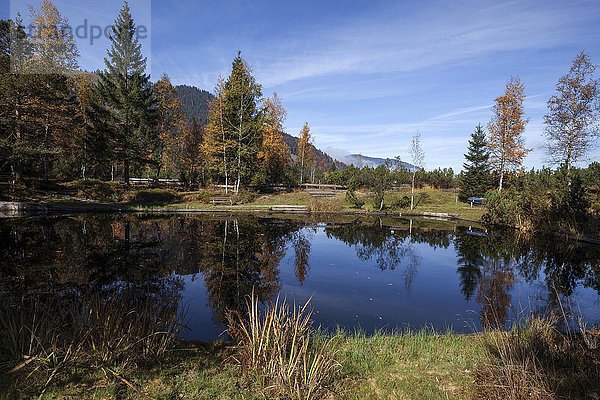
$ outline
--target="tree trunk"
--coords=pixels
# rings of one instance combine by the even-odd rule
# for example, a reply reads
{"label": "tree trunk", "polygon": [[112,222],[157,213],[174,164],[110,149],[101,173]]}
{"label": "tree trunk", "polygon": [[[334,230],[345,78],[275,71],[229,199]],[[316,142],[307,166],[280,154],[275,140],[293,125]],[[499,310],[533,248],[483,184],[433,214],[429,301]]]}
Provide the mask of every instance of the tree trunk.
{"label": "tree trunk", "polygon": [[83,158],[81,167],[82,179],[86,180],[86,175],[87,157],[87,141],[85,141],[84,144],[84,156]]}
{"label": "tree trunk", "polygon": [[416,174],[416,170],[413,170],[413,173],[411,187],[411,204],[410,209],[413,210],[414,208],[414,194],[415,186]]}
{"label": "tree trunk", "polygon": [[301,154],[301,160],[300,177],[300,184],[304,183],[303,182],[303,178],[304,164],[304,149],[303,147]]}
{"label": "tree trunk", "polygon": [[49,161],[48,158],[48,143],[49,121],[49,117],[47,113],[44,125],[44,155],[43,159],[44,173],[44,182],[48,182],[49,175],[48,166]]}
{"label": "tree trunk", "polygon": [[129,187],[130,181],[130,166],[129,159],[125,159],[124,162],[124,181]]}

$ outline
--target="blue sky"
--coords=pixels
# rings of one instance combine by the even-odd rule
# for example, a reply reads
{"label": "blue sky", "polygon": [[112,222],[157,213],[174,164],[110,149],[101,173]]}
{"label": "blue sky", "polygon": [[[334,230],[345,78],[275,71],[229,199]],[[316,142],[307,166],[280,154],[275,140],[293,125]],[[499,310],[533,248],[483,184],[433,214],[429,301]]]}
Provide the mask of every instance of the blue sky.
{"label": "blue sky", "polygon": [[[266,95],[277,91],[287,110],[286,130],[296,136],[305,120],[311,125],[317,146],[338,156],[349,153],[386,157],[398,156],[410,162],[408,150],[411,136],[418,130],[422,134],[427,168],[446,167],[461,168],[468,137],[477,123],[487,124],[494,98],[502,94],[505,83],[513,74],[525,81],[527,98],[525,108],[530,121],[525,134],[527,146],[533,149],[526,161],[527,168],[544,164],[543,118],[547,100],[560,76],[567,72],[572,60],[581,49],[589,52],[594,62],[600,65],[600,1],[438,1],[245,1],[168,1],[130,0],[136,22],[147,26],[151,34],[143,43],[154,79],[167,72],[174,83],[194,85],[212,91],[219,74],[227,75],[238,48],[251,66]],[[56,4],[75,26],[85,19],[101,26],[110,24],[121,5],[121,1],[57,0]],[[79,64],[86,69],[101,68],[107,42],[99,40],[92,46],[84,39],[78,39],[82,56]],[[10,4],[10,13],[20,10],[27,15],[27,4],[40,1],[14,0]],[[600,150],[595,150],[589,160],[600,160]]]}

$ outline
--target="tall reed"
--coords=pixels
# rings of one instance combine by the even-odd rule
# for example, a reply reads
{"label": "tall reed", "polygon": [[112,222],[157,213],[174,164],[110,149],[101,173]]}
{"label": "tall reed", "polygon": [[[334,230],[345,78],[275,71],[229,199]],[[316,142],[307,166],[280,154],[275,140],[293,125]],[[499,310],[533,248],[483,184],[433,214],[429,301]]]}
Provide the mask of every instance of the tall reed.
{"label": "tall reed", "polygon": [[4,303],[0,306],[0,367],[13,376],[15,385],[21,379],[34,386],[40,386],[41,396],[58,375],[81,369],[98,369],[117,377],[116,369],[122,370],[140,363],[158,361],[173,345],[181,326],[177,300],[169,300],[150,298],[140,301],[125,290],[114,289],[101,292],[95,292],[68,299],[52,300],[35,299],[21,301],[17,306]]}
{"label": "tall reed", "polygon": [[245,376],[255,381],[272,397],[295,399],[320,399],[327,393],[341,367],[335,359],[334,338],[317,340],[316,332],[312,327],[312,311],[309,307],[310,300],[299,308],[294,303],[291,307],[285,299],[278,298],[261,311],[258,298],[253,293],[247,300],[247,316],[234,311],[227,312],[228,333],[236,342],[234,360],[240,365]]}

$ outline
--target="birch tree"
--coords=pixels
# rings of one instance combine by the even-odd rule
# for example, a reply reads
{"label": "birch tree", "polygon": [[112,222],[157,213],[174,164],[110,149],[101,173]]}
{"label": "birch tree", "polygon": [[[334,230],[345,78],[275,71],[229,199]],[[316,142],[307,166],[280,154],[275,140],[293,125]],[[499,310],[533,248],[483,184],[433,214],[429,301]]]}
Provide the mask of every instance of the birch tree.
{"label": "birch tree", "polygon": [[410,155],[413,166],[412,170],[411,189],[411,210],[415,209],[414,208],[414,200],[415,190],[416,176],[418,171],[424,169],[425,155],[421,143],[421,136],[420,132],[416,132],[416,134],[412,137],[411,142]]}
{"label": "birch tree", "polygon": [[544,118],[546,136],[548,140],[546,150],[551,162],[563,165],[569,174],[572,164],[585,158],[589,151],[593,146],[600,132],[599,128],[600,106],[599,102],[600,92],[599,79],[595,76],[596,66],[592,63],[588,54],[581,51],[573,61],[568,73],[560,78],[556,86],[557,94],[552,96],[548,101],[548,112]]}
{"label": "birch tree", "polygon": [[313,160],[312,137],[309,125],[306,121],[300,133],[300,137],[298,145],[298,160],[300,168],[300,184],[304,183],[304,173],[307,167],[311,167]]}
{"label": "birch tree", "polygon": [[283,138],[283,121],[285,120],[286,112],[276,92],[272,97],[265,99],[263,106],[263,110],[262,127],[263,131],[262,136],[262,145],[258,155],[263,173],[265,179],[269,182],[281,182],[288,164],[289,158],[289,149]]}
{"label": "birch tree", "polygon": [[175,88],[171,83],[169,77],[165,74],[161,78],[154,86],[153,93],[157,103],[158,122],[157,127],[157,135],[154,153],[154,162],[156,166],[156,181],[160,176],[163,166],[169,167],[174,170],[177,162],[178,145],[183,139],[185,133],[185,119],[183,114],[181,102]]}
{"label": "birch tree", "polygon": [[235,157],[235,142],[231,139],[225,124],[224,108],[225,94],[225,82],[222,76],[220,77],[215,87],[215,97],[209,104],[208,118],[204,133],[204,137],[202,141],[202,155],[206,160],[207,168],[212,175],[216,175],[219,179],[223,177],[225,188],[225,193],[228,194],[229,190],[231,167]]}

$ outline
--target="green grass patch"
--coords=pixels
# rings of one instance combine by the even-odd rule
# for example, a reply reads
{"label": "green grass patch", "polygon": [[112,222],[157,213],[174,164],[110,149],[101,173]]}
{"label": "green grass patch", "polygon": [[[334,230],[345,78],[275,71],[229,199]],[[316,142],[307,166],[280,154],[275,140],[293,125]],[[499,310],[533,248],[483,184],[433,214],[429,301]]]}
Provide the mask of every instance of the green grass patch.
{"label": "green grass patch", "polygon": [[[423,331],[403,334],[378,334],[372,335],[339,333],[333,340],[336,359],[342,366],[341,378],[336,381],[327,399],[466,399],[475,396],[475,370],[486,354],[483,340],[480,335],[439,334]],[[96,372],[81,371],[62,379],[46,391],[45,399],[95,399],[118,398],[145,399],[149,396],[156,399],[259,399],[265,397],[257,388],[245,382],[240,373],[240,368],[229,360],[234,351],[222,342],[203,344],[181,342],[169,355],[152,366],[137,368],[123,373],[124,378],[138,389],[134,390],[121,380]],[[28,398],[18,396],[16,392],[11,392],[12,398]],[[315,340],[327,338],[322,336]]]}
{"label": "green grass patch", "polygon": [[450,333],[443,334],[421,331],[422,332],[386,335],[380,333],[370,337],[359,334],[344,336],[338,358],[342,366],[348,388],[345,393],[345,399],[463,399],[472,398],[475,393],[474,371],[485,355],[485,348],[479,335],[462,335]]}

